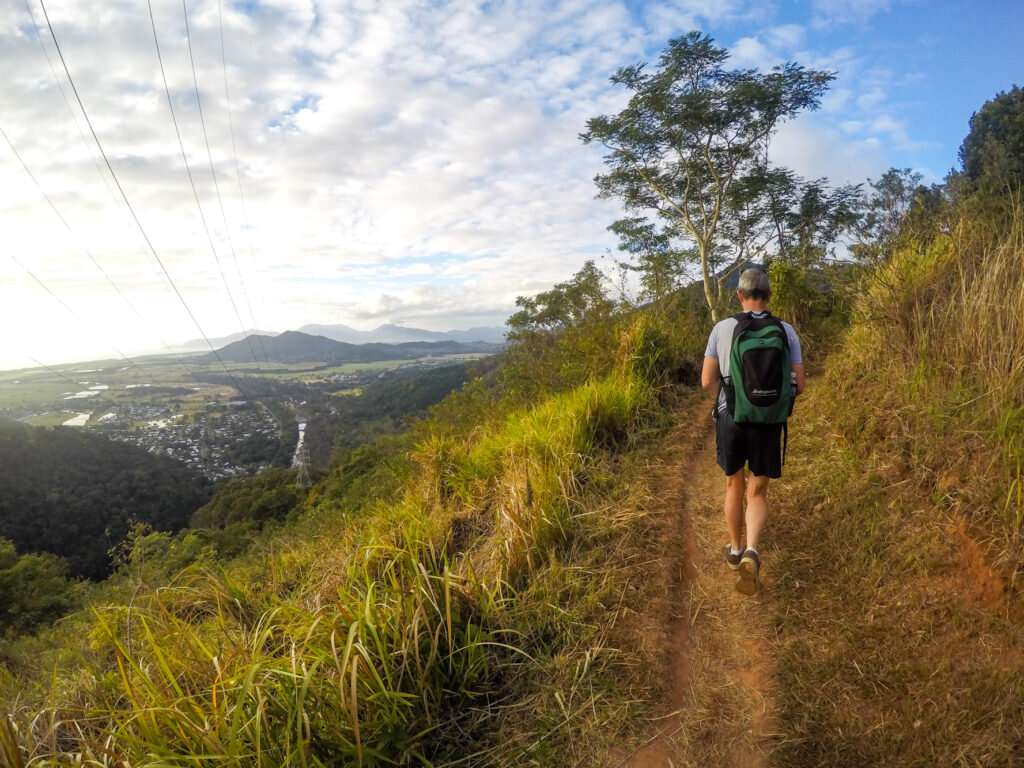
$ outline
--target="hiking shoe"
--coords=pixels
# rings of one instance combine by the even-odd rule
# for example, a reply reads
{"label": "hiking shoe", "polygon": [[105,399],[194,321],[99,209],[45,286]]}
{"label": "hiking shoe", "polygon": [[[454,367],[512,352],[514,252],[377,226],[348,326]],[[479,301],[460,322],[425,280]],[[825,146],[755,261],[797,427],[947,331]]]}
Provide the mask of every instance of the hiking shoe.
{"label": "hiking shoe", "polygon": [[732,554],[730,544],[726,544],[723,549],[725,558],[728,565],[734,571],[739,569],[740,563],[744,551],[742,547],[738,554]]}
{"label": "hiking shoe", "polygon": [[760,585],[759,578],[759,558],[757,552],[751,549],[745,549],[740,559],[738,567],[740,577],[736,584],[736,588],[741,594],[750,595],[756,594]]}

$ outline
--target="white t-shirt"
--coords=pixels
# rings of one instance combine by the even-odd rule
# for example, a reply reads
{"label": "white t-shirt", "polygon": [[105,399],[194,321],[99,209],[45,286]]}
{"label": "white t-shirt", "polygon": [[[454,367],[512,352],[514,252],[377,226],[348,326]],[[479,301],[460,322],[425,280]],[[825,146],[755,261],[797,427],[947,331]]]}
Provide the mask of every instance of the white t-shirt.
{"label": "white t-shirt", "polygon": [[[719,361],[720,372],[723,377],[729,377],[730,353],[734,331],[738,322],[736,318],[731,316],[718,322],[712,329],[705,351],[705,356]],[[797,364],[802,363],[802,354],[799,340],[793,328],[789,323],[782,321],[782,325],[786,333],[790,349],[791,364]],[[717,405],[719,411],[725,409],[726,405],[724,390],[720,390]],[[756,318],[763,318],[767,313],[750,312]]]}

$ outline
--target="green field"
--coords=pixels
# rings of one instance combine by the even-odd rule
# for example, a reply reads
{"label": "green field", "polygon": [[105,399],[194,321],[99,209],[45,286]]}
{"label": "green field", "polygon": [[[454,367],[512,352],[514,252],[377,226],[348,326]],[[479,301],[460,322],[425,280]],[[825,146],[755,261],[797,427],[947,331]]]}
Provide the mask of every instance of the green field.
{"label": "green field", "polygon": [[75,412],[67,412],[59,411],[57,412],[49,412],[24,419],[25,423],[31,424],[35,426],[42,426],[49,427],[61,425],[78,414]]}
{"label": "green field", "polygon": [[[141,360],[132,366],[126,366],[123,361],[102,361],[50,367],[46,369],[32,369],[0,372],[0,409],[49,411],[29,419],[33,423],[50,426],[64,413],[70,412],[67,418],[90,409],[99,410],[114,404],[148,404],[165,403],[169,400],[179,403],[183,411],[204,409],[206,401],[236,397],[235,389],[229,386],[195,382],[192,375],[223,371],[219,368],[187,366],[176,358]],[[99,385],[107,386],[94,397],[66,400],[69,394],[85,391]],[[169,388],[183,391],[170,393]]]}
{"label": "green field", "polygon": [[25,378],[0,382],[0,408],[7,408],[30,407],[37,404],[55,402],[63,399],[65,393],[71,391],[71,383],[58,380],[44,380],[37,377]]}
{"label": "green field", "polygon": [[[99,415],[112,406],[133,404],[169,406],[185,414],[205,412],[209,402],[224,402],[238,397],[238,391],[231,385],[197,381],[195,377],[235,375],[239,377],[270,379],[303,384],[322,384],[332,377],[357,374],[363,375],[353,380],[336,382],[340,396],[359,396],[368,380],[376,378],[376,374],[406,366],[418,367],[443,361],[452,363],[478,358],[480,354],[454,354],[426,359],[397,359],[326,366],[320,362],[287,364],[241,363],[194,365],[179,356],[157,356],[137,359],[129,365],[123,360],[93,361],[35,369],[0,371],[0,410],[34,424],[49,426],[62,423],[76,414],[92,409]],[[68,396],[101,385],[108,387],[94,397],[66,400]]]}
{"label": "green field", "polygon": [[257,376],[310,383],[320,382],[333,375],[346,373],[365,372],[391,370],[416,361],[404,359],[402,360],[392,360],[345,364],[326,368],[319,368],[323,364],[309,363],[298,366],[290,366],[292,372],[286,373],[258,372]]}

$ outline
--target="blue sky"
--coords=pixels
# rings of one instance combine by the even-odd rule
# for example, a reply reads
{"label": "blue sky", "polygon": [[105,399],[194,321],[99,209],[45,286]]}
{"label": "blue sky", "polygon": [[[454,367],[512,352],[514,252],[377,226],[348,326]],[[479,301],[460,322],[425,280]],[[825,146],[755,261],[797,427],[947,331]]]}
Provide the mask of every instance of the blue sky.
{"label": "blue sky", "polygon": [[[27,354],[45,362],[112,356],[111,349],[159,351],[163,343],[238,332],[240,325],[282,331],[309,323],[346,323],[363,329],[390,322],[440,329],[499,324],[513,311],[516,296],[543,291],[616,244],[605,228],[622,213],[614,202],[594,200],[592,178],[601,168],[601,151],[577,141],[589,117],[621,109],[627,96],[607,81],[617,66],[654,59],[670,38],[698,27],[731,51],[733,66],[766,68],[788,60],[838,73],[822,107],[779,128],[771,158],[807,177],[859,184],[893,166],[909,167],[938,182],[954,164],[972,112],[1020,77],[1024,2],[974,4],[912,0],[651,0],[330,0],[187,0],[189,28],[207,135],[203,136],[180,1],[154,0],[155,24],[186,157],[197,187],[193,196],[167,104],[146,4],[130,0],[47,0],[46,7],[85,107],[143,230],[132,221],[75,102],[37,2],[0,7],[0,126],[33,176],[29,176],[8,144],[0,140],[0,217],[5,235],[0,261],[0,325],[9,341],[0,352],[0,367],[28,365]],[[188,306],[178,301],[164,268]],[[145,245],[150,239],[163,267]]]}
{"label": "blue sky", "polygon": [[[969,118],[983,103],[1021,80],[1024,68],[1021,39],[1024,34],[1024,3],[999,0],[985,3],[943,2],[877,3],[879,11],[858,18],[854,2],[850,20],[815,27],[812,19],[811,29],[818,45],[830,49],[848,47],[868,66],[888,75],[879,82],[892,116],[904,124],[912,146],[891,146],[888,155],[894,165],[915,167],[937,180],[958,163],[957,150],[968,130]],[[798,24],[807,19],[806,9],[794,3],[781,4],[779,19]],[[850,74],[840,70],[836,88],[849,87]]]}

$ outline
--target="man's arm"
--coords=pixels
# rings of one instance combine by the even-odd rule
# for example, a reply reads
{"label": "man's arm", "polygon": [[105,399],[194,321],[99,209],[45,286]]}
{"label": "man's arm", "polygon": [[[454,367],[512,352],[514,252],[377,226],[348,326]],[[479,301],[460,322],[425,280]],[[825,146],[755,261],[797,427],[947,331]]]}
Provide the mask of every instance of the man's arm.
{"label": "man's arm", "polygon": [[792,326],[787,323],[783,323],[789,342],[792,363],[791,364],[791,371],[796,380],[797,394],[799,395],[803,392],[805,384],[805,375],[804,366],[802,360],[802,352],[800,342]]}
{"label": "man's arm", "polygon": [[[705,356],[702,369],[701,378],[702,387],[709,392],[718,384],[720,377],[719,361],[714,358]],[[800,381],[802,381],[802,364],[801,366]]]}
{"label": "man's arm", "polygon": [[803,392],[805,384],[805,377],[804,364],[802,363],[793,363],[791,366],[791,370],[794,375],[796,380],[797,394],[801,394]]}

